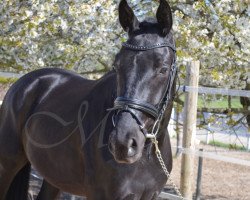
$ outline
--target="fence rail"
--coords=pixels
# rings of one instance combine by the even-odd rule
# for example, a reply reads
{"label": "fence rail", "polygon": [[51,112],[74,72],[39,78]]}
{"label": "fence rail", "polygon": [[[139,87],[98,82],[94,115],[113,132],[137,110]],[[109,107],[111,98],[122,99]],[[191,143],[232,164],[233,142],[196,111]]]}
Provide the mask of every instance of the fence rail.
{"label": "fence rail", "polygon": [[165,198],[169,200],[188,200],[186,198],[182,198],[176,195],[170,194],[165,192],[161,192],[159,196],[160,198],[164,198],[165,200]]}
{"label": "fence rail", "polygon": [[174,146],[174,148],[176,148],[180,149],[180,152],[186,154],[195,156],[200,157],[211,159],[212,159],[216,160],[230,163],[235,164],[246,166],[250,167],[250,161],[248,160],[241,159],[229,157],[228,156],[220,155],[213,153],[207,152],[203,152],[195,150],[187,149],[189,148],[178,147]]}
{"label": "fence rail", "polygon": [[202,87],[184,86],[180,86],[179,90],[185,92],[197,92],[201,94],[216,94],[228,96],[233,96],[246,97],[250,98],[250,91],[246,90],[240,90],[232,89],[220,88]]}

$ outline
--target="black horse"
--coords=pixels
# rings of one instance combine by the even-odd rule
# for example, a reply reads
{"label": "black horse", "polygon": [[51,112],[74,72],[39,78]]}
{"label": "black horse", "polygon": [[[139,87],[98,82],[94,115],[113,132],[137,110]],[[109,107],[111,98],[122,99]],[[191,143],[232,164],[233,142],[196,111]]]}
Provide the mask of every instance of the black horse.
{"label": "black horse", "polygon": [[31,165],[39,172],[44,179],[42,187],[37,199],[44,200],[55,199],[61,191],[84,196],[91,200],[147,200],[156,199],[168,179],[164,173],[155,154],[155,149],[148,133],[160,120],[161,128],[156,138],[159,142],[159,147],[168,170],[170,173],[172,168],[172,160],[170,142],[167,129],[172,107],[172,99],[175,88],[175,50],[173,37],[171,32],[172,22],[171,10],[166,0],[161,0],[157,12],[156,19],[148,19],[140,23],[126,1],[122,0],[119,6],[119,18],[121,26],[128,34],[129,38],[115,58],[114,69],[100,79],[96,81],[85,79],[74,73],[59,69],[43,69],[32,72],[19,79],[9,90],[5,97],[0,112],[0,199],[15,200],[26,200],[27,196],[28,179]]}

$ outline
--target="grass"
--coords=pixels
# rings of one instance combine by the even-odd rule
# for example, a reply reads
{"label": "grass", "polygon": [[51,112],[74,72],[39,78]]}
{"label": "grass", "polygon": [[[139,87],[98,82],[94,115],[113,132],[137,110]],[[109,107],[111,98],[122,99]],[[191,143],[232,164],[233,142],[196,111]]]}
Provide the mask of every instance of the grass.
{"label": "grass", "polygon": [[[204,107],[213,108],[226,108],[224,109],[228,108],[228,99],[226,98],[218,99],[209,101],[205,101],[205,103],[202,97],[199,97],[198,100],[198,107],[200,108]],[[240,102],[240,99],[236,97],[235,97],[231,99],[231,104],[232,108],[242,108],[242,106]]]}
{"label": "grass", "polygon": [[[228,107],[228,101],[227,97],[221,97],[217,99],[214,99],[210,96],[212,95],[207,95],[206,94],[205,99],[201,96],[199,94],[198,101],[198,108],[202,108],[207,107],[205,108],[222,109],[227,109]],[[232,109],[233,108],[242,108],[242,106],[240,102],[240,98],[238,97],[232,97],[231,102]],[[184,93],[183,95],[180,96],[180,98],[183,102],[185,98],[185,97]]]}
{"label": "grass", "polygon": [[227,144],[219,141],[213,140],[215,141],[210,141],[209,144],[210,145],[218,147],[220,147],[233,150],[240,150],[244,151],[247,149],[243,146],[242,146],[234,144]]}
{"label": "grass", "polygon": [[0,77],[0,83],[3,84],[13,83],[17,81],[19,79],[17,78],[12,78]]}

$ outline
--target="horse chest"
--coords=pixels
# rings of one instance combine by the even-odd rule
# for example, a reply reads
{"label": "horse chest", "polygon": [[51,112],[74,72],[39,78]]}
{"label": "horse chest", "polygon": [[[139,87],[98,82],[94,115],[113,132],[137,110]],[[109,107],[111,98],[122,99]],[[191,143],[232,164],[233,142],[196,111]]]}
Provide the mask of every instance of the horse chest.
{"label": "horse chest", "polygon": [[148,200],[155,199],[158,195],[167,180],[163,172],[155,162],[154,164],[154,160],[147,160],[130,165],[124,164],[118,164],[112,160],[102,166],[99,162],[99,167],[96,168],[98,169],[88,170],[91,175],[87,184],[85,184],[89,186],[88,190],[91,197],[90,199],[115,200]]}

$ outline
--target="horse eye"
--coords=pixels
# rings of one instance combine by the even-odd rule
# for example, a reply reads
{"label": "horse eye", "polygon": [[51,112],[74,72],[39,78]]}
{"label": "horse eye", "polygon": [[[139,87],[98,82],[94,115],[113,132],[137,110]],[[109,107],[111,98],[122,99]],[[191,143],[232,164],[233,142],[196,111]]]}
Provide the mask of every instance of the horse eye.
{"label": "horse eye", "polygon": [[168,68],[166,67],[162,67],[159,72],[161,74],[166,74],[168,70]]}

